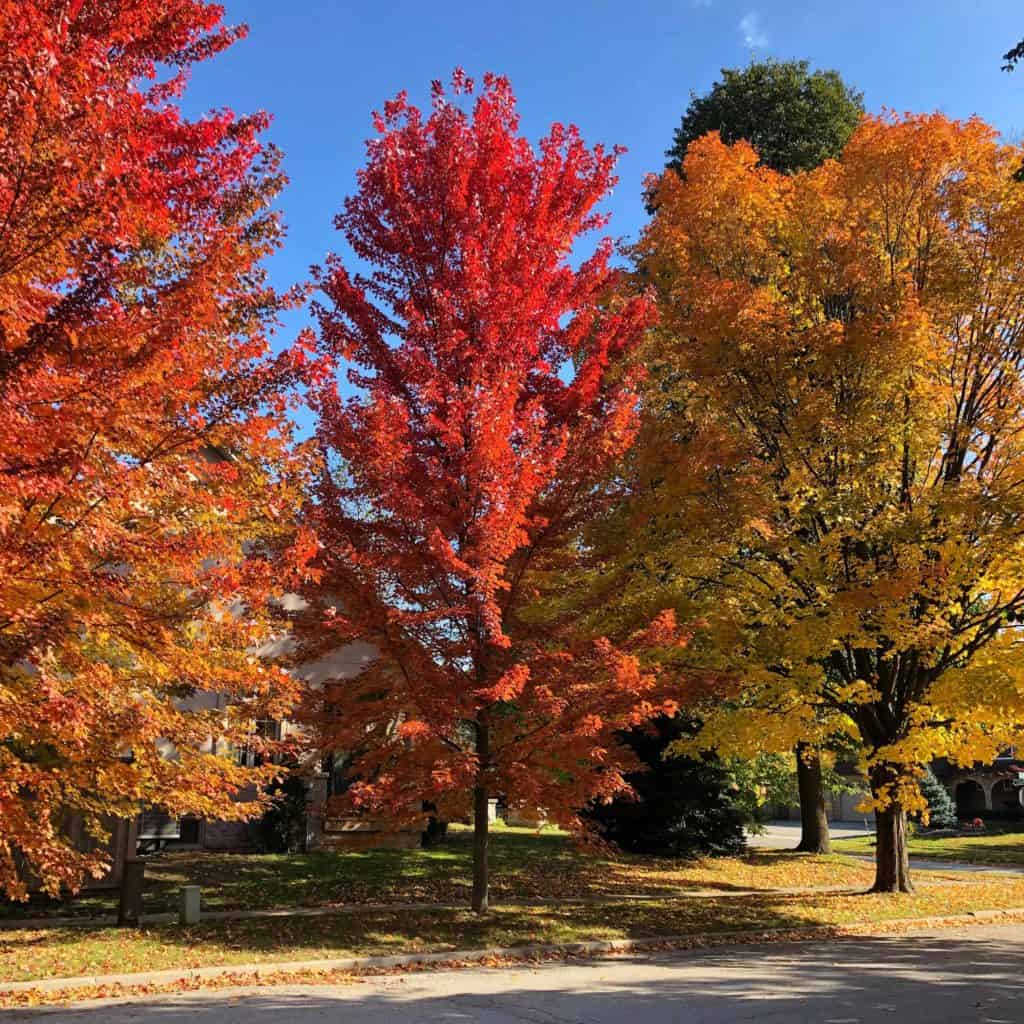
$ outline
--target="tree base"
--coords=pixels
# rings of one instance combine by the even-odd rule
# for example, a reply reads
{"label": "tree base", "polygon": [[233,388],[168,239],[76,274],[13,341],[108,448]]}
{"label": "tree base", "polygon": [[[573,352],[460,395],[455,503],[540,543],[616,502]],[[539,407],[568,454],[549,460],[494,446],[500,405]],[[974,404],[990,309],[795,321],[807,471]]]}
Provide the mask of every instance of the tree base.
{"label": "tree base", "polygon": [[894,894],[914,892],[910,876],[906,812],[901,804],[892,800],[888,788],[890,779],[899,777],[898,768],[886,765],[876,769],[877,776],[873,781],[873,793],[887,796],[891,799],[885,807],[876,810],[876,876],[871,892]]}
{"label": "tree base", "polygon": [[831,853],[831,842],[827,817],[820,757],[817,752],[806,744],[800,743],[795,750],[801,819],[801,840],[795,852],[822,854]]}
{"label": "tree base", "polygon": [[869,894],[914,894],[916,891],[909,879],[900,882],[880,884],[877,880],[874,885],[866,892]]}
{"label": "tree base", "polygon": [[793,852],[817,854],[832,854],[831,841],[826,841],[815,843],[802,841],[794,848]]}

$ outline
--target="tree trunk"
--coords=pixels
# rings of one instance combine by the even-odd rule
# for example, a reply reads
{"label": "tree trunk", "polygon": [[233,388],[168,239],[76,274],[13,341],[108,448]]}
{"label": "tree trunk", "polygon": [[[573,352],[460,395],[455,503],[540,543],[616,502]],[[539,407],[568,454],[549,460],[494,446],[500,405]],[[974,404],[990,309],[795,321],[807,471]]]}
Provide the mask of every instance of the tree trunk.
{"label": "tree trunk", "polygon": [[[882,893],[909,893],[914,891],[910,876],[907,840],[907,820],[905,808],[897,801],[891,801],[883,810],[876,810],[876,878],[871,891]],[[871,778],[873,796],[878,797],[885,786],[889,793],[900,774],[898,766],[881,765],[872,771]]]}
{"label": "tree trunk", "polygon": [[473,817],[474,823],[473,846],[473,862],[472,911],[482,914],[487,911],[489,900],[489,794],[485,774],[489,752],[489,727],[486,722],[478,720],[476,725],[478,768],[473,794]]}
{"label": "tree trunk", "polygon": [[796,850],[800,852],[831,853],[831,842],[827,817],[820,758],[816,751],[801,742],[796,749],[797,773],[801,820],[801,840]]}

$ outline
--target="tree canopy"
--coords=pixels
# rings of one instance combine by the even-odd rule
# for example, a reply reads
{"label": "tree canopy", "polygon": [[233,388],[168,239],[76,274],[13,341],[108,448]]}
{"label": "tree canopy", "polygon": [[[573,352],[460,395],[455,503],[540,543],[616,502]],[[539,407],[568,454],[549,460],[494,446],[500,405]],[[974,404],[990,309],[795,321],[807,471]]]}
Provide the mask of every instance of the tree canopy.
{"label": "tree canopy", "polygon": [[646,435],[637,449],[643,481],[636,506],[646,553],[625,556],[641,586],[674,586],[681,602],[702,598],[712,648],[735,675],[735,689],[705,703],[707,744],[756,750],[782,731],[785,744],[820,735],[822,711],[860,745],[879,819],[878,888],[909,888],[902,834],[904,810],[921,807],[917,767],[940,755],[968,763],[993,757],[1021,722],[1024,651],[1015,629],[1024,613],[1022,516],[1024,363],[1020,350],[1024,197],[1011,177],[1021,155],[978,120],[958,122],[935,116],[866,118],[837,162],[788,177],[765,167],[747,141],[728,146],[715,132],[689,147],[682,176],[666,172],[656,192],[657,212],[639,247],[645,273],[657,290],[662,320],[649,359]]}
{"label": "tree canopy", "polygon": [[[251,649],[267,636],[267,601],[284,581],[298,503],[284,412],[310,361],[301,348],[270,358],[268,336],[280,310],[299,296],[277,295],[265,282],[260,261],[279,245],[280,225],[270,206],[283,182],[276,153],[259,140],[268,119],[219,111],[190,122],[177,107],[189,66],[226,48],[240,33],[221,24],[219,8],[200,2],[6,0],[0,4],[0,691],[0,889],[23,898],[30,878],[55,893],[103,870],[107,854],[75,845],[66,824],[77,815],[89,837],[102,840],[108,816],[134,817],[144,805],[224,819],[251,813],[255,805],[232,799],[274,770],[241,768],[231,745],[245,742],[256,718],[285,716],[294,688],[282,671],[256,662]],[[200,692],[220,694],[197,704],[186,700]]]}
{"label": "tree canopy", "polygon": [[838,157],[864,114],[862,94],[846,84],[835,70],[810,71],[808,61],[777,61],[769,59],[738,69],[722,68],[722,76],[705,96],[694,95],[675,133],[673,145],[667,152],[668,166],[680,171],[690,145],[710,131],[717,131],[724,142],[730,144],[743,139],[752,145],[765,165],[783,174],[812,169],[827,159]]}

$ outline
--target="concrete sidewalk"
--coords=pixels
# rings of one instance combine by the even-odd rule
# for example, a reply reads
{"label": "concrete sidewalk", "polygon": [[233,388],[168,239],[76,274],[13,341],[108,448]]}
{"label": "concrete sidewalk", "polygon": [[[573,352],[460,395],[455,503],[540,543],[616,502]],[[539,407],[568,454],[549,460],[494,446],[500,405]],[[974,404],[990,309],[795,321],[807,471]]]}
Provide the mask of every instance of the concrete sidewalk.
{"label": "concrete sidewalk", "polygon": [[[758,835],[748,835],[748,843],[753,850],[793,850],[799,844],[801,827],[799,821],[774,821],[764,824],[765,831]],[[978,864],[967,862],[923,859],[910,857],[910,870],[941,871],[980,874],[1024,874],[1024,867],[1013,865]],[[830,822],[829,829],[833,840],[852,838],[874,834],[873,823],[866,821]],[[869,855],[837,851],[848,857],[873,863],[873,857]]]}
{"label": "concrete sidewalk", "polygon": [[[1024,874],[1024,867],[1016,865],[1001,865],[977,864],[965,862],[920,859],[911,857],[909,861],[911,872],[920,870],[934,872],[944,871],[953,873],[1011,875]],[[851,854],[847,853],[843,855],[874,864],[874,858],[867,855]]]}

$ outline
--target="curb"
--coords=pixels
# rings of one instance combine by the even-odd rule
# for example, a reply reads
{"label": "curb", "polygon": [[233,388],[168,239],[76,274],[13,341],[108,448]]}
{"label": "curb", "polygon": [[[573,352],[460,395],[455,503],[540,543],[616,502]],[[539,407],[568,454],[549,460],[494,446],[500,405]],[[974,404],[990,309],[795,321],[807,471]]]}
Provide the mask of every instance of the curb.
{"label": "curb", "polygon": [[70,998],[77,989],[128,989],[122,994],[127,997],[135,987],[145,987],[147,996],[157,994],[151,989],[180,984],[196,987],[199,982],[228,978],[240,986],[267,976],[283,979],[291,975],[337,973],[385,973],[399,968],[441,965],[456,968],[485,961],[504,966],[538,959],[663,950],[704,948],[786,941],[808,941],[823,937],[865,936],[899,930],[926,930],[1024,918],[1024,906],[994,910],[981,910],[958,915],[902,918],[864,924],[826,925],[797,928],[709,932],[626,939],[391,955],[243,964],[224,966],[0,983],[0,998],[27,994],[56,994]]}

